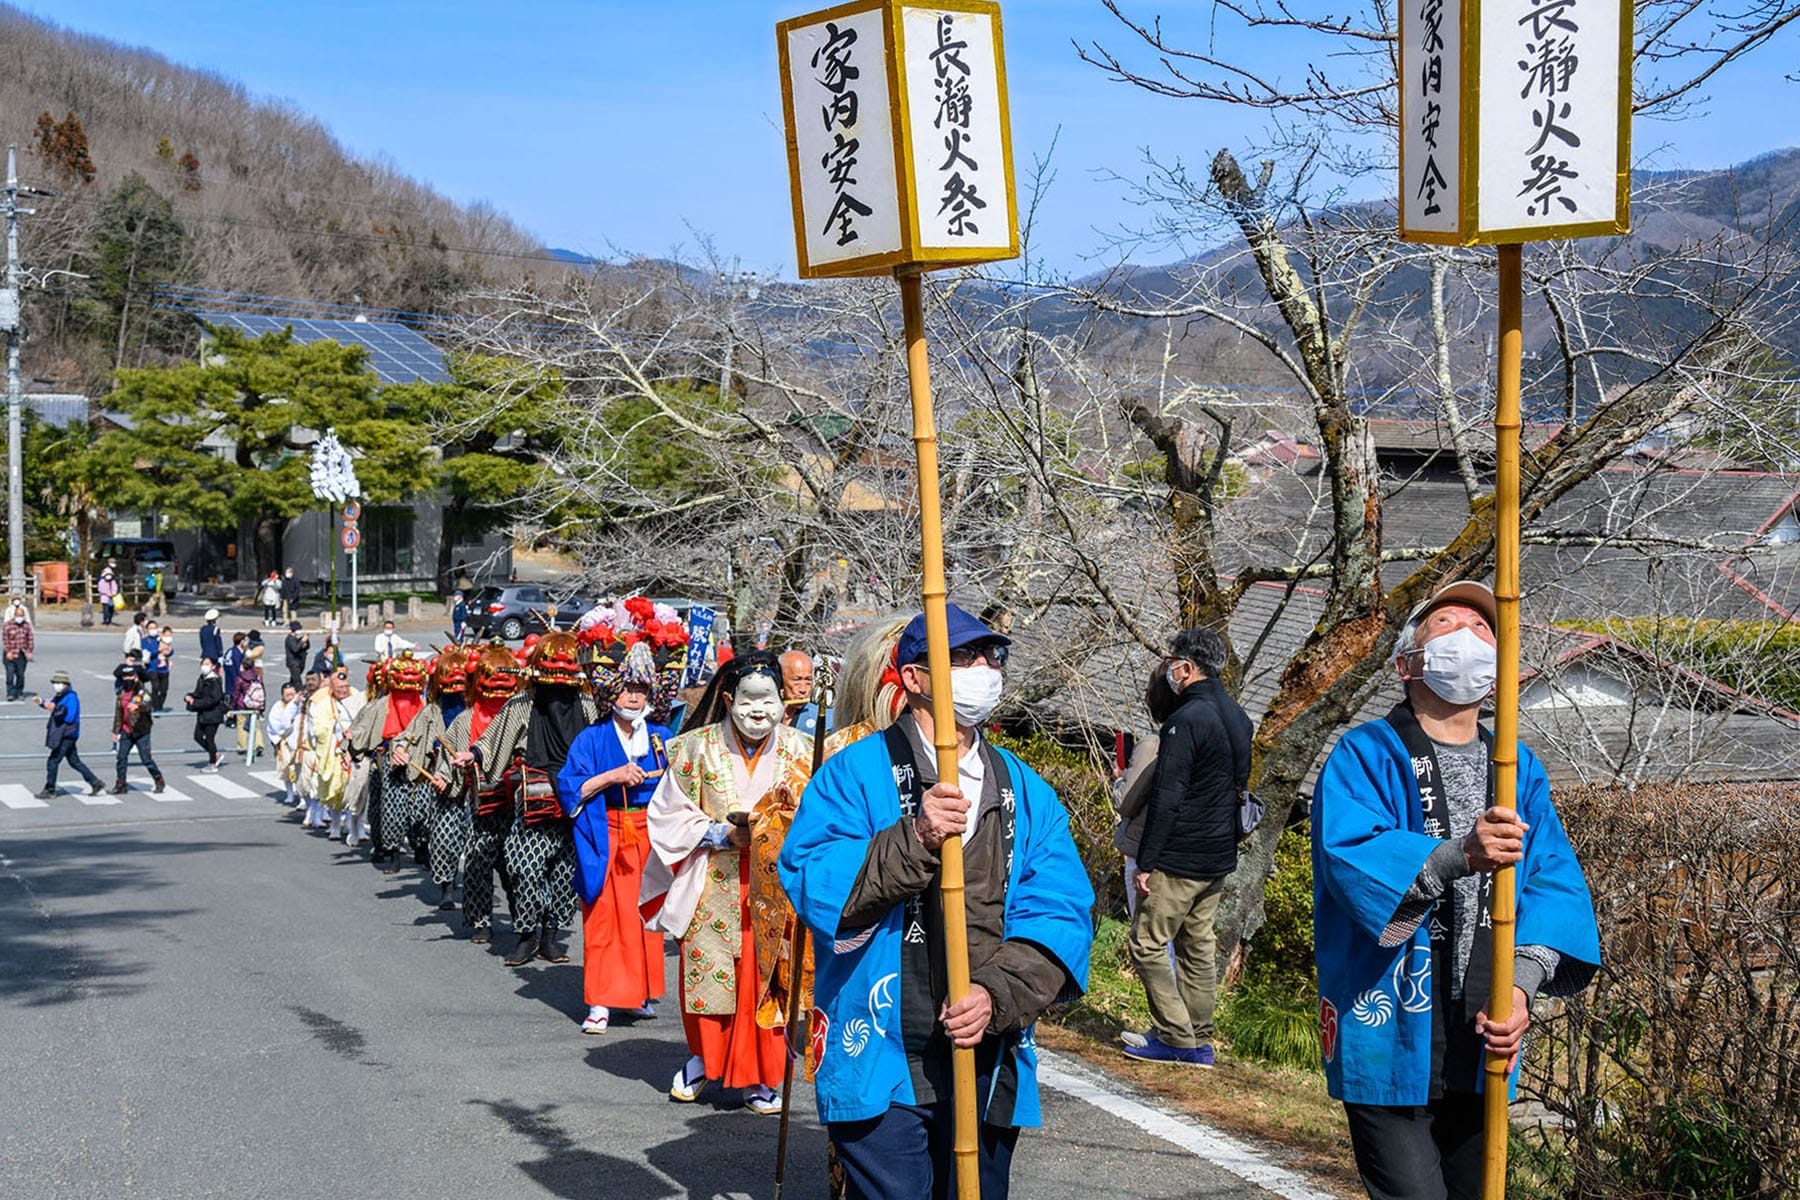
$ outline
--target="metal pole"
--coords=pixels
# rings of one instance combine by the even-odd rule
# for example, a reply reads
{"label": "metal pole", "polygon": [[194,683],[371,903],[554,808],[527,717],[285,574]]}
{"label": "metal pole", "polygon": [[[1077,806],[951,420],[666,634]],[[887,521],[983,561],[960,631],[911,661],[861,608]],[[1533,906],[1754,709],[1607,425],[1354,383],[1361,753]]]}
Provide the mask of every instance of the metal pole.
{"label": "metal pole", "polygon": [[21,367],[22,320],[20,310],[20,271],[18,242],[19,184],[16,169],[16,148],[9,144],[7,153],[6,208],[7,263],[5,280],[6,300],[0,307],[7,336],[7,432],[9,553],[8,584],[14,594],[24,595],[24,513],[22,479],[22,419],[23,391]]}
{"label": "metal pole", "polygon": [[[940,485],[933,406],[922,306],[922,273],[916,268],[903,267],[895,270],[902,297],[918,479],[921,538],[922,597],[927,637],[927,661],[933,684],[932,711],[938,780],[951,782],[958,778],[957,738],[950,678]],[[966,997],[970,991],[962,839],[950,836],[940,847],[940,887],[944,920],[949,1002],[954,1005]],[[979,1200],[974,1054],[971,1047],[953,1050],[954,1130],[953,1150],[959,1200]]]}
{"label": "metal pole", "polygon": [[[1498,246],[1499,285],[1498,310],[1500,332],[1495,426],[1497,441],[1495,590],[1498,612],[1494,745],[1493,749],[1497,806],[1517,807],[1520,598],[1520,464],[1522,319],[1522,246],[1511,244]],[[1515,868],[1508,866],[1494,872],[1491,907],[1493,928],[1492,977],[1486,1011],[1492,1021],[1508,1021],[1513,1005],[1516,904]],[[1485,1120],[1484,1200],[1504,1200],[1507,1174],[1509,1058],[1490,1054],[1485,1061]]]}
{"label": "metal pole", "polygon": [[737,281],[737,260],[734,259],[732,271],[725,278],[725,332],[719,388],[721,404],[727,402],[729,394],[731,367],[735,338],[732,326],[733,311]]}
{"label": "metal pole", "polygon": [[349,628],[355,631],[358,627],[358,566],[359,552],[355,548],[348,552],[350,575],[350,585],[351,591],[349,621]]}

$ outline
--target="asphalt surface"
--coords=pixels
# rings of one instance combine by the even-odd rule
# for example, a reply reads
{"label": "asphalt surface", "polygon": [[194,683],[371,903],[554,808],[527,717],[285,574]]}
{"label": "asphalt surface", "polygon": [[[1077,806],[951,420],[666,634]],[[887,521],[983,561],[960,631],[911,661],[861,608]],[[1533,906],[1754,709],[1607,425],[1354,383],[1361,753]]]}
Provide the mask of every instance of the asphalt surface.
{"label": "asphalt surface", "polygon": [[[495,947],[471,947],[419,868],[386,878],[358,852],[311,835],[274,799],[266,762],[204,777],[186,713],[165,713],[153,739],[174,800],[139,791],[90,805],[78,778],[65,771],[60,796],[30,805],[42,781],[42,714],[27,704],[0,705],[0,738],[0,770],[0,1074],[6,1099],[0,1124],[0,1195],[14,1198],[589,1197],[764,1197],[771,1194],[777,1121],[744,1110],[737,1094],[711,1089],[691,1106],[670,1102],[666,1089],[687,1055],[672,1001],[658,1020],[617,1019],[604,1036],[583,1036],[580,963],[506,970]],[[1269,1196],[1225,1171],[1086,1102],[1046,1091],[1046,1128],[1025,1133],[1015,1162],[1013,1195],[1031,1200]],[[118,637],[95,632],[43,632],[27,684],[46,689],[52,668],[69,668],[89,714],[81,741],[91,767],[111,783],[106,722]],[[823,1200],[824,1138],[804,1084],[798,1093],[785,1198]],[[177,709],[193,673],[192,640],[179,648],[170,704]]]}

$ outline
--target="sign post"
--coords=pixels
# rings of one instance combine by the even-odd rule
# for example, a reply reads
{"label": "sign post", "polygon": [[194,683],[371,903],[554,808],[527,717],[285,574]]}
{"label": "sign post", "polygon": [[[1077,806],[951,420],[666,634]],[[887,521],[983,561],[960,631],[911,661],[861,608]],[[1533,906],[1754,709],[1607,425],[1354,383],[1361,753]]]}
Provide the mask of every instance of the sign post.
{"label": "sign post", "polygon": [[[854,0],[776,25],[799,271],[801,278],[895,274],[902,301],[918,477],[922,594],[933,695],[934,744],[939,779],[957,778],[956,732],[950,681],[940,484],[921,280],[925,270],[1011,259],[1019,250],[999,5],[991,0],[941,0],[930,4],[891,0]],[[949,999],[956,1004],[970,988],[961,841],[950,837],[939,852]],[[959,1200],[979,1200],[974,1052],[959,1048],[953,1056],[955,1126],[953,1147]]]}
{"label": "sign post", "polygon": [[352,631],[358,628],[358,552],[360,544],[360,532],[358,526],[361,510],[360,502],[348,499],[343,506],[343,526],[341,541],[349,559],[351,591],[349,617],[349,627]]}
{"label": "sign post", "polygon": [[[1516,806],[1518,754],[1522,300],[1522,245],[1528,241],[1625,234],[1629,229],[1629,144],[1631,105],[1632,7],[1628,0],[1402,0],[1400,23],[1400,235],[1403,240],[1451,245],[1497,246],[1499,350],[1496,393],[1495,586],[1499,617],[1493,760],[1498,802]],[[1503,1022],[1512,1016],[1517,886],[1515,869],[1507,866],[1492,876],[1493,970],[1486,1013]],[[1484,1063],[1485,1123],[1484,1198],[1505,1197],[1510,1069],[1506,1057],[1487,1055]]]}

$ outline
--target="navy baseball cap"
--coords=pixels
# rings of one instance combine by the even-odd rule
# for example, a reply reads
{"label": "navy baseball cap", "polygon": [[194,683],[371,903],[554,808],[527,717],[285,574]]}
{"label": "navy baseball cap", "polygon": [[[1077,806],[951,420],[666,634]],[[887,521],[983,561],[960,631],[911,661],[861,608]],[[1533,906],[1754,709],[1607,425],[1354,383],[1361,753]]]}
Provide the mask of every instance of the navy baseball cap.
{"label": "navy baseball cap", "polygon": [[[1011,644],[1011,640],[988,627],[979,620],[955,604],[947,604],[948,643],[951,650],[979,642],[991,642],[1003,646]],[[895,664],[900,665],[924,661],[928,648],[924,613],[912,618],[902,632],[896,645]]]}

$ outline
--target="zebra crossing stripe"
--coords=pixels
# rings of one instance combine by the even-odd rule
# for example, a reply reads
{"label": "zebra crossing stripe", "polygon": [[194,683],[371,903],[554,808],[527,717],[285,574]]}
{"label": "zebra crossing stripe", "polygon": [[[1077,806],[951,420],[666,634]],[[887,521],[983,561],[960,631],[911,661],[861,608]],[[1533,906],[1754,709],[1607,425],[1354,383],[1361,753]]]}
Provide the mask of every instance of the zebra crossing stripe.
{"label": "zebra crossing stripe", "polygon": [[2,784],[0,788],[0,803],[12,809],[48,808],[48,801],[37,798],[28,786],[20,784]]}
{"label": "zebra crossing stripe", "polygon": [[93,795],[82,792],[77,792],[76,797],[81,804],[89,806],[114,805],[121,803],[120,798],[104,792]]}
{"label": "zebra crossing stripe", "polygon": [[279,791],[285,791],[285,786],[279,776],[274,771],[251,771],[247,773],[250,778],[266,785],[270,790]]}
{"label": "zebra crossing stripe", "polygon": [[227,799],[262,799],[260,794],[222,777],[215,775],[192,775],[185,781]]}

